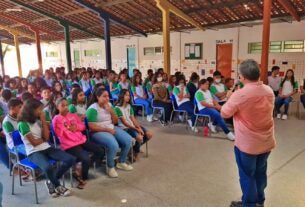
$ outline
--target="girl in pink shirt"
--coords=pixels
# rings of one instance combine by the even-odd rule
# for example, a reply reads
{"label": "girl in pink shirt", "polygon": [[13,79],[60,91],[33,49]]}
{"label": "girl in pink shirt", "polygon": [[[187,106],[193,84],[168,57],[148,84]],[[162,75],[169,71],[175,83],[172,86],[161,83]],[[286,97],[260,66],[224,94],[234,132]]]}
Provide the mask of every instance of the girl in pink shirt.
{"label": "girl in pink shirt", "polygon": [[82,170],[80,175],[75,172],[74,171],[73,176],[79,183],[77,188],[83,189],[86,182],[84,181],[88,179],[88,174],[90,162],[88,151],[94,153],[94,157],[93,159],[97,160],[101,160],[104,154],[103,148],[88,140],[86,136],[82,133],[85,129],[85,124],[81,120],[76,114],[69,113],[68,108],[68,103],[65,98],[61,98],[56,101],[56,107],[58,111],[58,115],[54,116],[53,123],[54,131],[60,142],[61,148],[70,154],[76,157],[82,164]]}

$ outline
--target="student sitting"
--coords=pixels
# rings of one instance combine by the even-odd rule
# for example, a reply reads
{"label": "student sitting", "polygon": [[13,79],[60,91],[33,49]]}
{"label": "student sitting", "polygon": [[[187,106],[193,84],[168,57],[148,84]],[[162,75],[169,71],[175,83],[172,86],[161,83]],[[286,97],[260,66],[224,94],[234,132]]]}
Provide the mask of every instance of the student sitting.
{"label": "student sitting", "polygon": [[235,140],[235,136],[234,135],[227,127],[224,120],[221,116],[219,110],[220,112],[221,107],[218,103],[217,101],[213,100],[212,94],[209,90],[209,83],[206,79],[202,79],[199,83],[199,90],[196,92],[195,97],[197,105],[199,112],[199,114],[206,115],[210,116],[213,121],[213,123],[214,124],[210,123],[208,125],[211,131],[215,133],[216,131],[216,125],[220,126],[226,135],[229,140],[233,141]]}
{"label": "student sitting", "polygon": [[169,83],[167,87],[169,95],[172,96],[174,87],[175,87],[176,81],[176,76],[175,75],[171,75],[169,79]]}
{"label": "student sitting", "polygon": [[190,95],[188,90],[186,86],[186,81],[184,75],[181,75],[177,77],[176,86],[174,87],[173,94],[175,98],[176,104],[177,102],[178,109],[187,111],[189,117],[191,117],[191,119],[188,119],[188,123],[190,127],[191,127],[193,131],[198,132],[198,131],[194,126],[194,122],[195,124],[196,117],[194,114],[194,105],[190,100]]}
{"label": "student sitting", "polygon": [[75,157],[82,163],[82,171],[81,176],[76,173],[73,173],[73,177],[79,182],[78,188],[83,189],[85,184],[85,182],[88,178],[88,173],[90,164],[90,160],[88,152],[93,152],[94,156],[93,160],[97,161],[101,161],[103,154],[104,156],[104,151],[101,147],[90,141],[82,133],[86,128],[84,123],[77,115],[69,113],[68,108],[68,104],[65,98],[56,100],[56,105],[58,114],[53,118],[53,124],[54,130],[60,142],[61,149],[64,150]]}
{"label": "student sitting", "polygon": [[171,113],[173,109],[173,107],[171,101],[168,96],[168,93],[167,88],[164,83],[162,73],[159,73],[157,72],[154,77],[152,91],[154,96],[154,100],[153,102],[154,106],[164,108],[164,116],[161,117],[161,122],[163,122],[163,124],[167,124],[170,119]]}
{"label": "student sitting", "polygon": [[29,83],[28,85],[27,92],[31,93],[35,99],[40,100],[41,98],[40,94],[38,92],[35,84],[33,83]]}
{"label": "student sitting", "polygon": [[8,103],[9,101],[12,97],[13,96],[10,90],[8,89],[4,89],[2,92],[2,101],[0,101],[0,123],[2,122],[3,118],[7,115],[9,111],[8,107]]}
{"label": "student sitting", "polygon": [[143,83],[144,87],[146,87],[148,82],[151,82],[154,74],[152,69],[148,69],[147,72],[147,76],[144,81],[144,85]]}
{"label": "student sitting", "polygon": [[272,88],[275,95],[276,96],[278,96],[280,88],[281,82],[281,78],[279,77],[280,67],[278,66],[273,66],[271,72],[272,70],[272,72],[271,76],[268,76],[268,85]]}
{"label": "student sitting", "polygon": [[[9,111],[8,113],[3,120],[2,125],[4,136],[5,134],[6,145],[8,149],[12,150],[14,146],[12,135],[12,131],[13,132],[18,129],[18,126],[17,117],[21,109],[22,105],[22,101],[21,101],[17,99],[12,99],[8,102],[8,106],[7,106]],[[3,161],[7,167],[8,168],[9,168],[9,164],[8,153],[5,146],[0,152],[0,156]],[[2,138],[0,141],[1,142]]]}
{"label": "student sitting", "polygon": [[142,81],[139,73],[138,75],[133,76],[133,84],[131,87],[132,95],[134,96],[134,100],[135,104],[139,104],[144,105],[148,123],[153,121],[153,118],[151,104],[147,98],[147,96],[142,85]]}
{"label": "student sitting", "polygon": [[213,96],[221,106],[222,105],[227,101],[227,91],[224,84],[220,81],[222,81],[221,77],[221,73],[219,71],[215,71],[213,74],[213,77],[214,81],[210,87],[210,90]]}
{"label": "student sitting", "polygon": [[99,71],[95,73],[95,77],[92,79],[91,80],[91,86],[93,87],[97,84],[101,83],[102,84],[103,83],[103,79],[101,78],[101,74]]}
{"label": "student sitting", "polygon": [[99,88],[96,92],[96,96],[94,101],[88,109],[86,113],[87,118],[89,123],[89,128],[92,133],[92,140],[97,143],[107,148],[107,155],[108,175],[112,178],[119,177],[115,169],[115,164],[114,159],[120,146],[121,152],[119,160],[116,167],[123,170],[130,171],[134,168],[126,163],[128,153],[131,147],[131,141],[132,139],[130,135],[120,128],[115,126],[118,122],[118,118],[109,100],[109,94],[105,89]]}
{"label": "student sitting", "polygon": [[48,123],[52,123],[51,122],[55,108],[55,105],[53,101],[51,91],[49,87],[45,87],[41,89],[41,97],[42,97],[41,101],[43,105],[43,110],[45,114],[46,120]]}
{"label": "student sitting", "polygon": [[86,109],[87,111],[86,102],[86,97],[84,93],[81,88],[77,88],[73,90],[72,95],[72,104],[69,105],[69,111],[70,113],[74,113],[78,115],[81,119],[81,120],[85,120],[84,119],[86,115]]}
{"label": "student sitting", "polygon": [[120,91],[118,82],[118,78],[117,73],[116,75],[114,71],[110,71],[108,77],[107,83],[109,87],[109,92],[110,92],[113,99],[116,100],[118,99],[118,96]]}
{"label": "student sitting", "polygon": [[55,81],[54,84],[53,89],[53,93],[61,93],[63,98],[64,97],[66,96],[66,93],[64,89],[63,90],[63,86],[59,81]]}
{"label": "student sitting", "polygon": [[189,92],[190,95],[190,99],[193,104],[195,94],[198,88],[198,83],[200,78],[198,74],[195,72],[194,71],[191,75],[189,83],[187,84],[187,88]]}
{"label": "student sitting", "polygon": [[300,86],[301,94],[300,98],[301,102],[302,103],[304,108],[305,108],[305,79],[303,82],[303,86]]}
{"label": "student sitting", "polygon": [[[26,152],[31,162],[37,165],[45,174],[47,178],[46,185],[48,189],[49,194],[53,197],[57,197],[58,195],[65,196],[70,195],[70,191],[62,185],[61,187],[59,180],[70,167],[75,164],[75,158],[67,153],[55,148],[51,147],[48,142],[50,137],[49,124],[45,120],[45,115],[43,112],[43,106],[41,102],[35,99],[30,99],[25,102],[18,120],[18,128],[21,134],[21,137],[24,143]],[[60,167],[55,171],[53,167],[49,162],[49,159],[51,159],[62,163]]]}
{"label": "student sitting", "polygon": [[[275,101],[275,106],[277,114],[277,118],[279,119],[286,120],[288,117],[289,103],[293,100],[292,96],[297,93],[298,89],[298,83],[295,79],[294,75],[294,71],[292,69],[288,69],[290,70],[287,70],[284,80],[281,82],[280,87],[279,94]],[[281,108],[284,104],[285,106],[284,114],[282,116],[281,113]]]}
{"label": "student sitting", "polygon": [[75,89],[78,88],[80,89],[80,87],[78,83],[73,83],[70,90],[70,95],[66,97],[67,101],[69,105],[72,104],[72,94]]}
{"label": "student sitting", "polygon": [[119,76],[119,90],[125,89],[129,90],[130,88],[130,84],[128,78],[127,80],[127,75],[125,73],[121,72]]}
{"label": "student sitting", "polygon": [[83,72],[81,75],[81,81],[80,79],[79,84],[83,91],[87,97],[90,95],[92,88],[92,87],[90,83],[89,74],[87,72]]}
{"label": "student sitting", "polygon": [[126,131],[136,140],[136,144],[133,148],[134,152],[134,161],[138,160],[138,156],[140,152],[140,148],[141,146],[152,138],[152,134],[139,124],[135,117],[134,111],[131,105],[130,101],[131,99],[129,91],[125,89],[124,89],[120,92],[119,101],[119,102],[115,108],[117,114],[120,120],[118,125]]}

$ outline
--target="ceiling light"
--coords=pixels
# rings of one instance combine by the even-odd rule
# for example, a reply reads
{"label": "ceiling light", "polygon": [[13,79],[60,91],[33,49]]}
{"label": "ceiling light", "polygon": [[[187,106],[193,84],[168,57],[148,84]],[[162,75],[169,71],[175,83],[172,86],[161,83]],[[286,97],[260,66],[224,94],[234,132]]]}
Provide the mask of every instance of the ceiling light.
{"label": "ceiling light", "polygon": [[23,10],[20,8],[9,8],[4,11],[8,12],[20,12]]}

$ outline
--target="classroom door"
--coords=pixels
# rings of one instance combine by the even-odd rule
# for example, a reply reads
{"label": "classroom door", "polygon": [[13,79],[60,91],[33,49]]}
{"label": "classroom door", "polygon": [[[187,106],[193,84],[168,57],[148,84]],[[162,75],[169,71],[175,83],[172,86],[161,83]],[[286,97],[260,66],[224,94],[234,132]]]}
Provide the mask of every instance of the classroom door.
{"label": "classroom door", "polygon": [[132,77],[133,75],[133,69],[137,68],[136,67],[136,48],[127,48],[127,65],[129,73],[129,76]]}
{"label": "classroom door", "polygon": [[74,63],[75,67],[80,67],[80,51],[78,50],[74,50]]}
{"label": "classroom door", "polygon": [[232,65],[232,59],[233,45],[229,43],[230,44],[217,44],[217,55],[216,53],[217,60],[216,65],[217,63],[217,70],[221,72],[222,75],[226,78],[231,77]]}

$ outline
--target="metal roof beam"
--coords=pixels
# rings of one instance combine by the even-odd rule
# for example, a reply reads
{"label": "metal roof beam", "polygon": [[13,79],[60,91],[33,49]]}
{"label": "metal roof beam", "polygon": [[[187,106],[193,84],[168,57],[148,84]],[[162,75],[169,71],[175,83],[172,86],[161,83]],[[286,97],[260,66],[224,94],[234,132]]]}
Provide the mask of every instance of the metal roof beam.
{"label": "metal roof beam", "polygon": [[278,1],[281,5],[295,20],[299,22],[301,21],[301,19],[297,11],[293,5],[291,4],[292,3],[286,0],[278,0]]}
{"label": "metal roof beam", "polygon": [[82,6],[83,6],[92,11],[96,13],[102,18],[106,17],[110,19],[112,21],[122,25],[138,33],[143,35],[143,36],[147,37],[147,34],[139,29],[128,23],[123,21],[115,16],[114,16],[106,11],[100,8],[98,8],[93,5],[86,2],[82,0],[75,0],[73,1],[77,3]]}
{"label": "metal roof beam", "polygon": [[102,38],[104,37],[100,35],[88,30],[84,27],[67,20],[63,19],[60,17],[55,16],[35,7],[29,5],[21,1],[17,0],[6,0],[8,1],[20,6],[21,6],[31,11],[57,21],[60,23],[60,22],[64,22],[70,26],[75,28],[81,31],[89,34],[96,37],[104,39]]}

